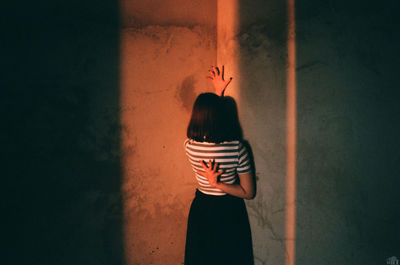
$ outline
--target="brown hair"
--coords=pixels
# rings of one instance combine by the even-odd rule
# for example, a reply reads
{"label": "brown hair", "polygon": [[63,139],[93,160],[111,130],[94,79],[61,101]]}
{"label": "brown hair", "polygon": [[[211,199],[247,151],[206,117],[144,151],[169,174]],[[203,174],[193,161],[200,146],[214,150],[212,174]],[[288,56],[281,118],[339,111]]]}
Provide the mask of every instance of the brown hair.
{"label": "brown hair", "polygon": [[194,104],[190,121],[187,130],[187,137],[200,142],[208,142],[219,143],[225,141],[241,140],[242,136],[241,128],[237,116],[237,109],[233,99],[223,98],[211,93],[202,93],[197,98]]}

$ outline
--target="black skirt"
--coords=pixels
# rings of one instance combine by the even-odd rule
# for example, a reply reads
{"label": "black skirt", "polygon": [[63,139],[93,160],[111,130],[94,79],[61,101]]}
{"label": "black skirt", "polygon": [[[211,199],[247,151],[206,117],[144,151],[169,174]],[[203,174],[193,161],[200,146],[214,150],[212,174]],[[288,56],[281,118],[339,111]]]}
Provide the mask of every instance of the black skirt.
{"label": "black skirt", "polygon": [[208,195],[196,190],[195,197],[191,205],[188,220],[185,253],[185,265],[254,265],[251,234],[248,216],[245,204],[243,199],[228,194],[221,196]]}

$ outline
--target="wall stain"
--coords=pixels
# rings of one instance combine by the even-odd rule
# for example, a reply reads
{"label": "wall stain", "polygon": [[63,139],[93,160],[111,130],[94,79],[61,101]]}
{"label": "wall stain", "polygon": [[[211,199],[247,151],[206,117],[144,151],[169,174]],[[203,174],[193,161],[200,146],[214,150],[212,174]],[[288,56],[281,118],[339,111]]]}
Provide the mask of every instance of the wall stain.
{"label": "wall stain", "polygon": [[195,88],[196,80],[194,76],[195,75],[188,75],[177,88],[177,95],[176,95],[178,99],[181,103],[184,108],[185,109],[190,112],[191,110],[196,97]]}

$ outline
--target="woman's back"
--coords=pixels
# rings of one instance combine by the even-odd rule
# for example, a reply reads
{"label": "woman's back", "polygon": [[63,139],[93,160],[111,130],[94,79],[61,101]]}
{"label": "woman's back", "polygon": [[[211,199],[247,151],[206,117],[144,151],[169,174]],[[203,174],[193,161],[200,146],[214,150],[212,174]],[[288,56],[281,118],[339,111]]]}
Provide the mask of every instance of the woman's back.
{"label": "woman's back", "polygon": [[251,170],[248,152],[245,146],[238,140],[219,143],[200,142],[190,139],[186,139],[184,143],[185,150],[195,174],[195,176],[198,182],[200,191],[206,194],[213,195],[225,195],[225,192],[210,185],[208,180],[196,172],[200,171],[204,171],[201,165],[202,160],[207,162],[210,160],[214,160],[219,165],[219,169],[225,171],[220,177],[220,182],[228,184],[234,184],[238,179],[237,174],[242,174],[250,171]]}
{"label": "woman's back", "polygon": [[224,80],[224,66],[220,72],[217,66],[209,70],[209,77],[217,93],[203,93],[198,96],[193,106],[192,114],[187,129],[187,138],[184,143],[185,150],[199,184],[189,210],[184,265],[254,265],[250,225],[244,199],[252,199],[255,193],[254,189],[255,185],[252,173],[249,154],[245,146],[241,141],[242,135],[235,102],[223,97],[225,89],[231,80]]}

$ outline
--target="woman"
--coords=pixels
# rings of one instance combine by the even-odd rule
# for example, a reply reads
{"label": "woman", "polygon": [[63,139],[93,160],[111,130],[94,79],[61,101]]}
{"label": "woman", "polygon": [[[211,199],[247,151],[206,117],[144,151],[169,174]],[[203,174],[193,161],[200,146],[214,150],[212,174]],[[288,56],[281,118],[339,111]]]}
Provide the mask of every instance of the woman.
{"label": "woman", "polygon": [[189,213],[185,252],[185,265],[250,265],[254,264],[252,248],[251,232],[246,209],[243,199],[252,199],[255,194],[255,185],[253,175],[251,171],[250,160],[247,148],[242,142],[241,131],[238,121],[235,122],[234,113],[227,113],[227,102],[223,97],[226,88],[232,79],[224,80],[224,66],[221,72],[218,67],[212,67],[209,71],[212,75],[208,77],[214,85],[216,93],[204,93],[199,95],[194,104],[191,118],[187,131],[187,138],[185,144],[185,150],[194,171],[198,186]]}

